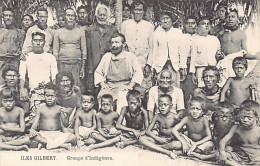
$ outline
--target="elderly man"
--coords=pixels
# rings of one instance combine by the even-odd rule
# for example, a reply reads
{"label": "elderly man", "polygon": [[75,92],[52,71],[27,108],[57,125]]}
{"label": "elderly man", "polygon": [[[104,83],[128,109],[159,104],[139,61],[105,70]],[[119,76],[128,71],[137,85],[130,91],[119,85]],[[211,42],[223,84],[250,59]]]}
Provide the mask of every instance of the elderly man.
{"label": "elderly man", "polygon": [[32,43],[32,34],[36,32],[40,32],[44,34],[45,35],[45,39],[44,52],[52,53],[52,44],[53,40],[54,30],[47,26],[48,14],[48,13],[47,9],[43,8],[39,8],[37,11],[37,24],[28,29],[23,46],[23,47],[22,51],[23,55],[27,55],[30,51],[31,53],[33,48]]}
{"label": "elderly man", "polygon": [[[14,12],[12,9],[8,8],[4,10],[3,11],[3,19],[5,28],[0,28],[0,73],[2,73],[2,69],[8,64],[11,64],[18,68],[20,59],[21,50],[23,42],[23,34],[22,30],[16,28],[14,25],[15,18],[14,17]],[[4,79],[0,76],[0,84],[4,83]]]}
{"label": "elderly man", "polygon": [[80,78],[84,78],[84,70],[87,57],[86,40],[84,32],[81,28],[76,27],[76,14],[73,9],[68,8],[65,12],[65,27],[61,28],[56,31],[55,30],[53,48],[53,53],[56,58],[58,62],[58,65],[59,71],[65,71],[63,70],[71,71],[73,75],[73,77],[75,81],[75,85],[80,86],[81,86],[81,82]]}
{"label": "elderly man", "polygon": [[107,22],[109,18],[109,8],[104,5],[100,5],[96,10],[96,20],[95,24],[86,29],[86,34],[87,46],[88,54],[86,70],[86,90],[89,91],[94,91],[97,95],[97,88],[94,88],[94,72],[104,54],[109,51],[110,47],[110,40],[112,36],[116,31],[116,27],[107,25]]}
{"label": "elderly man", "polygon": [[123,34],[115,33],[111,40],[111,52],[106,53],[103,57],[94,74],[95,82],[95,86],[100,85],[101,89],[98,95],[99,100],[103,94],[111,94],[114,100],[117,100],[117,112],[120,113],[122,106],[126,106],[126,93],[136,85],[134,84],[141,84],[143,79],[143,75],[142,70],[135,55],[122,49],[125,45],[125,38]]}
{"label": "elderly man", "polygon": [[125,35],[126,39],[126,42],[130,52],[134,53],[137,57],[141,66],[141,67],[148,66],[150,66],[145,68],[145,69],[150,70],[151,68],[151,63],[149,57],[150,55],[151,57],[153,42],[152,44],[152,39],[154,28],[152,24],[142,19],[145,11],[145,6],[142,0],[137,0],[132,3],[133,14],[133,19],[131,19],[124,21],[121,25],[121,33]]}

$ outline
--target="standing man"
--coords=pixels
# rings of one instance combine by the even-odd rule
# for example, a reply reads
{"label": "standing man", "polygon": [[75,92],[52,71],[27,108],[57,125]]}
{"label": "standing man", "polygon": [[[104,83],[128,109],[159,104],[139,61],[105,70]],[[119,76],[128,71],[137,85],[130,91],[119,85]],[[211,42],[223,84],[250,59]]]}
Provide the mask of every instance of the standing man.
{"label": "standing man", "polygon": [[125,38],[123,34],[115,33],[111,40],[111,52],[106,53],[101,60],[96,70],[94,75],[95,81],[95,86],[101,86],[101,89],[98,95],[98,99],[100,100],[101,96],[105,94],[111,94],[114,100],[117,100],[117,112],[120,113],[122,106],[126,106],[127,103],[126,98],[127,91],[131,89],[137,84],[141,84],[143,79],[143,75],[142,70],[135,55],[122,49],[125,45]]}
{"label": "standing man", "polygon": [[124,21],[121,25],[121,33],[125,35],[126,41],[128,47],[130,52],[134,53],[136,55],[141,66],[142,67],[148,66],[149,67],[144,69],[149,69],[150,72],[151,70],[151,63],[149,57],[150,55],[151,57],[153,42],[152,44],[152,39],[154,28],[152,24],[142,19],[145,11],[145,7],[144,2],[140,0],[137,0],[133,2],[132,10],[133,8],[133,19],[131,19]]}
{"label": "standing man", "polygon": [[211,27],[210,34],[217,36],[218,38],[220,34],[219,34],[224,28],[226,22],[226,18],[228,13],[227,12],[227,6],[226,6],[223,4],[219,4],[219,7],[218,5],[216,13],[217,15],[217,19],[215,21],[215,25],[212,29]]}
{"label": "standing man", "polygon": [[78,24],[77,23],[78,27],[82,27],[85,31],[86,29],[89,24],[89,17],[88,13],[89,15],[89,11],[87,7],[88,6],[84,6],[82,5],[77,8]]}
{"label": "standing man", "polygon": [[22,52],[24,56],[25,55],[26,55],[33,50],[32,41],[32,34],[36,32],[40,32],[44,34],[45,35],[45,39],[44,52],[52,53],[52,44],[53,40],[54,30],[47,26],[48,14],[48,13],[47,9],[43,8],[39,8],[37,11],[37,24],[28,29],[23,46]]}
{"label": "standing man", "polygon": [[76,27],[76,14],[73,9],[68,8],[65,12],[65,27],[62,28],[55,31],[54,38],[53,49],[53,53],[56,58],[58,62],[58,65],[59,71],[64,71],[64,70],[72,72],[74,80],[75,80],[75,85],[82,87],[81,86],[81,82],[80,78],[84,78],[84,70],[87,58],[86,40],[85,35],[83,29]]}
{"label": "standing man", "polygon": [[86,37],[88,54],[86,70],[87,70],[86,75],[86,90],[89,91],[93,91],[94,89],[94,93],[97,94],[97,87],[95,90],[94,81],[94,72],[96,69],[102,57],[106,52],[110,51],[110,40],[113,34],[117,31],[115,27],[113,26],[107,25],[107,22],[109,18],[109,8],[104,5],[99,5],[99,8],[96,9],[96,20],[95,24],[86,29]]}
{"label": "standing man", "polygon": [[[3,14],[4,28],[0,28],[0,73],[2,73],[3,67],[4,69],[6,65],[11,64],[15,66],[17,69],[19,66],[20,56],[23,42],[23,38],[24,38],[22,30],[16,28],[14,24],[15,19],[14,12],[11,8],[6,8],[8,9],[3,10]],[[4,79],[0,76],[0,84],[4,84]]]}

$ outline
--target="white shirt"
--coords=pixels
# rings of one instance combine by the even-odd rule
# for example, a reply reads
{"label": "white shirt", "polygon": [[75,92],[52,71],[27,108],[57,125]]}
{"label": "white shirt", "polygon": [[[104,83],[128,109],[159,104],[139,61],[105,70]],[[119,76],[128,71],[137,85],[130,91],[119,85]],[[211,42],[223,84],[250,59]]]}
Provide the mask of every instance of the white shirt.
{"label": "white shirt", "polygon": [[121,33],[125,35],[127,46],[128,44],[129,51],[134,53],[137,57],[139,62],[142,67],[146,65],[144,64],[149,64],[150,66],[150,63],[148,59],[151,54],[152,48],[152,39],[154,28],[152,24],[151,23],[144,20],[141,20],[141,21],[137,23],[134,19],[130,19],[125,21],[121,24]]}
{"label": "white shirt", "polygon": [[169,57],[170,61],[171,60],[173,67],[175,71],[178,71],[180,67],[186,68],[186,64],[187,58],[184,57],[180,55],[180,44],[181,46],[182,33],[180,29],[174,28],[172,27],[170,30],[166,31],[160,26],[155,30],[153,38],[153,50],[151,59],[152,63],[152,67],[156,70],[157,73],[161,71],[163,68]]}
{"label": "white shirt", "polygon": [[220,43],[218,38],[212,35],[202,36],[197,35],[194,39],[192,47],[191,61],[190,66],[190,71],[191,73],[195,73],[195,67],[204,67],[209,65],[216,66],[217,62],[215,57],[216,53],[220,50]]}
{"label": "white shirt", "polygon": [[26,61],[20,61],[20,69],[19,67],[20,78],[23,80],[25,80],[25,76],[27,72],[28,73],[29,81],[29,85],[31,89],[37,88],[40,82],[41,83],[45,83],[45,84],[51,81],[51,77],[53,81],[54,80],[58,72],[57,68],[57,64],[56,59],[53,55],[49,53],[35,54],[32,52],[30,52],[26,58]]}

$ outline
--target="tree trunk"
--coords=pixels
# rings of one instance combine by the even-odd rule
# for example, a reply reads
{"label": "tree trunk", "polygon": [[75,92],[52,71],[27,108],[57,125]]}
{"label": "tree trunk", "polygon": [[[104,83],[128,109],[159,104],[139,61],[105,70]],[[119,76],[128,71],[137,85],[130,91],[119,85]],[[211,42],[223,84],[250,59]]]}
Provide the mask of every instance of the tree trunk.
{"label": "tree trunk", "polygon": [[122,0],[116,0],[116,5],[115,18],[116,20],[115,24],[116,28],[120,31],[120,26],[122,22]]}

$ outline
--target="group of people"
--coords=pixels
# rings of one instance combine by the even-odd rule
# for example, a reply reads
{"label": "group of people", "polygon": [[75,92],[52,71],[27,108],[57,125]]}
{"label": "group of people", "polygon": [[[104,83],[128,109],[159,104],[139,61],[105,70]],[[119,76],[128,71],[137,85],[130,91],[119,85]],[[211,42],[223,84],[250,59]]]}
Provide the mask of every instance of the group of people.
{"label": "group of people", "polygon": [[58,24],[52,27],[47,26],[48,11],[44,8],[38,8],[37,13],[37,22],[33,24],[33,19],[29,14],[23,17],[23,30],[15,27],[14,11],[10,8],[3,10],[4,27],[0,29],[0,69],[2,73],[0,91],[0,148],[10,150],[27,150],[36,143],[38,147],[47,149],[62,148],[69,149],[73,146],[81,147],[87,145],[87,151],[99,148],[115,145],[120,148],[130,145],[139,144],[174,158],[180,155],[186,155],[205,160],[218,160],[222,163],[231,165],[242,164],[260,164],[260,129],[258,125],[259,111],[258,96],[256,95],[254,81],[246,76],[256,64],[257,55],[252,55],[247,52],[245,31],[239,29],[239,19],[237,10],[228,10],[226,6],[219,5],[216,12],[218,16],[217,24],[213,26],[209,17],[204,16],[198,19],[192,16],[187,16],[184,21],[184,30],[173,27],[174,18],[171,12],[167,11],[158,12],[157,20],[160,24],[157,28],[143,18],[146,5],[141,0],[135,0],[131,6],[127,5],[123,7],[124,20],[119,31],[112,25],[107,25],[111,10],[103,4],[98,5],[95,12],[96,20],[93,25],[89,25],[88,18],[88,7],[80,6],[76,12],[71,8],[66,9],[63,15],[58,15]]}

